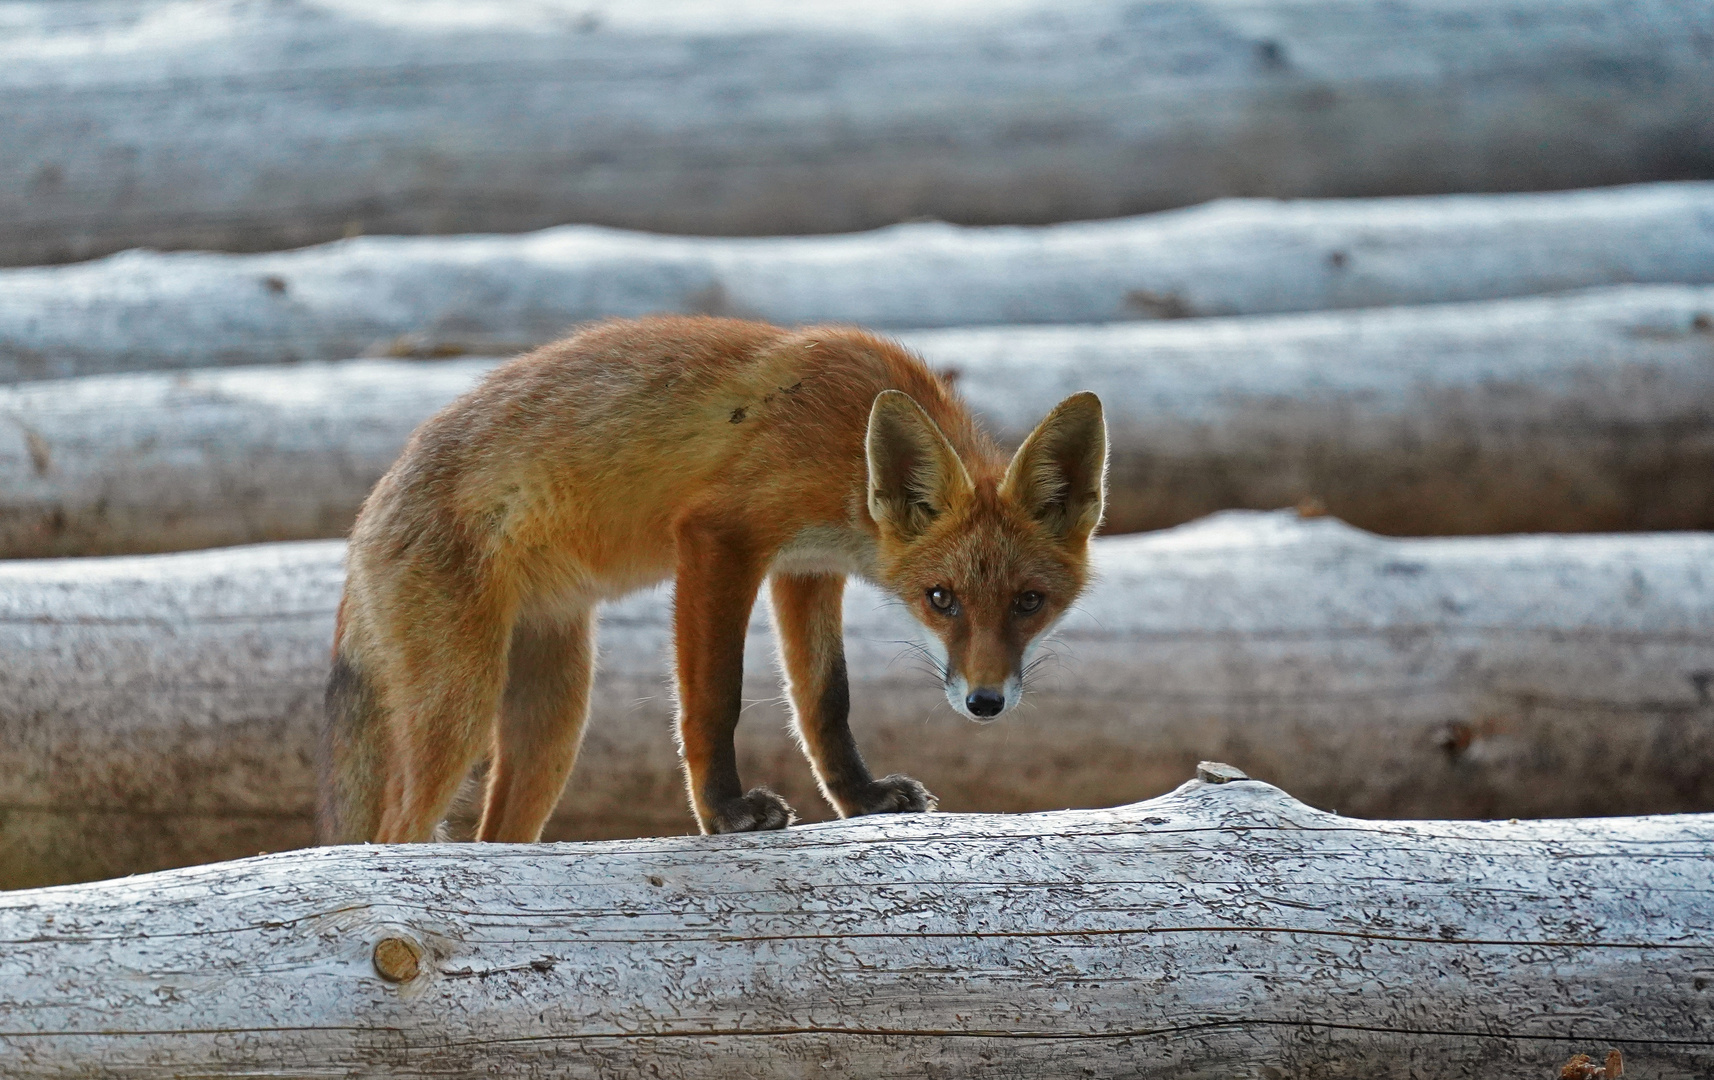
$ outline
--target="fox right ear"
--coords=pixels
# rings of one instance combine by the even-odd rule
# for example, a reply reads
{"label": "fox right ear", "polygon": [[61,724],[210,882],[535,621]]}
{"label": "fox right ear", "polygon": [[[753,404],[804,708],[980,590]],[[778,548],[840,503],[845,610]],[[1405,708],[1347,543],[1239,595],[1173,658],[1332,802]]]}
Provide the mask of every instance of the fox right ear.
{"label": "fox right ear", "polygon": [[884,390],[874,399],[865,439],[868,475],[867,506],[875,521],[906,540],[918,536],[956,501],[973,493],[973,485],[958,454],[934,422],[913,398],[898,390]]}
{"label": "fox right ear", "polygon": [[1108,440],[1102,404],[1094,393],[1082,392],[1070,396],[1056,406],[1020,446],[1008,468],[1001,490],[1057,536],[1085,541],[1102,519],[1105,493]]}

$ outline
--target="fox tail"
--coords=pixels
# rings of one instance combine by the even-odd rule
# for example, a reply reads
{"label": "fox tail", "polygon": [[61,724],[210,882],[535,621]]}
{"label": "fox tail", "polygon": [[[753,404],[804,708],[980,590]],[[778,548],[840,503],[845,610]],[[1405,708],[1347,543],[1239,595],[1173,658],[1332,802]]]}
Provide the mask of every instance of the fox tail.
{"label": "fox tail", "polygon": [[325,721],[319,747],[318,775],[317,842],[326,845],[374,841],[379,829],[387,759],[387,728],[374,687],[343,642],[337,642],[325,696]]}

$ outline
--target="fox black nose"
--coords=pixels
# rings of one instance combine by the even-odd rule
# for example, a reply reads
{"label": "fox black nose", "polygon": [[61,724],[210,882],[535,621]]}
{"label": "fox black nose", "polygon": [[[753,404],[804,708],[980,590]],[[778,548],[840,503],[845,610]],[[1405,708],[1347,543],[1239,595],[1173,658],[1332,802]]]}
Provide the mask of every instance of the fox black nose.
{"label": "fox black nose", "polygon": [[1005,699],[1001,693],[990,689],[979,689],[970,693],[966,699],[966,707],[972,715],[985,718],[998,715],[1004,709]]}

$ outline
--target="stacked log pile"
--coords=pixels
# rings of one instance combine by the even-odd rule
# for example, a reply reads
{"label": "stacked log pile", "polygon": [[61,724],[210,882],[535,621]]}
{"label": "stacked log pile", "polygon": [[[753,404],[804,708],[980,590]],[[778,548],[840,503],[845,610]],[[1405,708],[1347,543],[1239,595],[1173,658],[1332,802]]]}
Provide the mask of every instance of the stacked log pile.
{"label": "stacked log pile", "polygon": [[[1241,760],[1254,775],[1291,783],[1310,803],[1366,816],[1492,817],[1686,811],[1714,804],[1714,703],[1714,537],[1703,535],[1382,540],[1325,518],[1228,513],[1182,529],[1097,542],[1099,583],[1046,646],[1052,659],[1016,716],[982,727],[952,715],[935,680],[909,661],[918,628],[874,590],[855,588],[848,600],[846,626],[857,738],[878,769],[916,773],[951,810],[1015,811],[1109,805],[1163,792],[1203,756]],[[342,544],[315,542],[165,556],[0,563],[0,805],[0,887],[78,880],[276,850],[309,842],[315,743],[341,573]],[[657,591],[604,608],[593,719],[576,774],[550,827],[550,836],[598,839],[690,830],[672,738],[669,599]],[[787,729],[763,610],[752,623],[739,754],[745,780],[775,786],[811,819],[827,813]]]}
{"label": "stacked log pile", "polygon": [[[1690,0],[1097,0],[1084,4],[588,4],[20,0],[0,12],[0,560],[0,766],[0,890],[283,853],[92,886],[0,896],[0,1072],[21,1077],[309,1072],[570,1075],[1034,1074],[1544,1076],[1571,1055],[1620,1048],[1636,1074],[1708,1074],[1712,823],[1704,817],[1505,823],[1351,820],[1689,813],[1714,810],[1714,532],[1452,537],[1457,534],[1714,528],[1714,7]],[[812,824],[780,835],[630,840],[690,829],[671,734],[669,596],[661,589],[607,606],[590,738],[548,835],[609,845],[284,851],[310,842],[313,765],[346,527],[414,425],[506,357],[589,319],[661,311],[874,325],[921,351],[1008,442],[1070,390],[1099,391],[1114,434],[1110,532],[1178,527],[1097,542],[1098,584],[1057,632],[1022,712],[984,728],[954,717],[908,650],[918,629],[873,588],[852,589],[845,616],[857,738],[877,768],[918,774],[949,809],[1055,813]],[[815,819],[827,813],[786,727],[763,609],[752,620],[739,765]],[[1096,810],[1167,791],[1205,757],[1230,760],[1322,810],[1224,766],[1153,802]]]}
{"label": "stacked log pile", "polygon": [[1714,815],[1515,823],[1358,821],[1317,811],[1229,768],[1213,766],[1167,797],[1116,809],[1006,817],[939,814],[835,823],[770,834],[573,845],[349,847],[294,853],[81,887],[0,895],[0,1055],[15,1080],[97,1075],[135,1080],[255,1074],[760,1077],[1066,1075],[1164,1077],[1348,1075],[1385,1080],[1448,1076],[1541,1080],[1575,1054],[1620,1052],[1630,1074],[1684,1080],[1707,1075],[1714,1032],[1705,986],[1714,956],[1706,931],[1714,915]]}

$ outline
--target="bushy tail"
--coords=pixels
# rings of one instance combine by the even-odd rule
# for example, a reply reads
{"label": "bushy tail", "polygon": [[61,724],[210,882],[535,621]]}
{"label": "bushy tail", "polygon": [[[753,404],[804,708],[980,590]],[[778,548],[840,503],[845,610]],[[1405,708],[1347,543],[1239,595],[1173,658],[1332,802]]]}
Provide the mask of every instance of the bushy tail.
{"label": "bushy tail", "polygon": [[374,690],[355,660],[339,643],[336,647],[325,698],[326,719],[320,742],[317,838],[319,844],[361,843],[374,840],[378,832],[385,777],[387,730]]}

